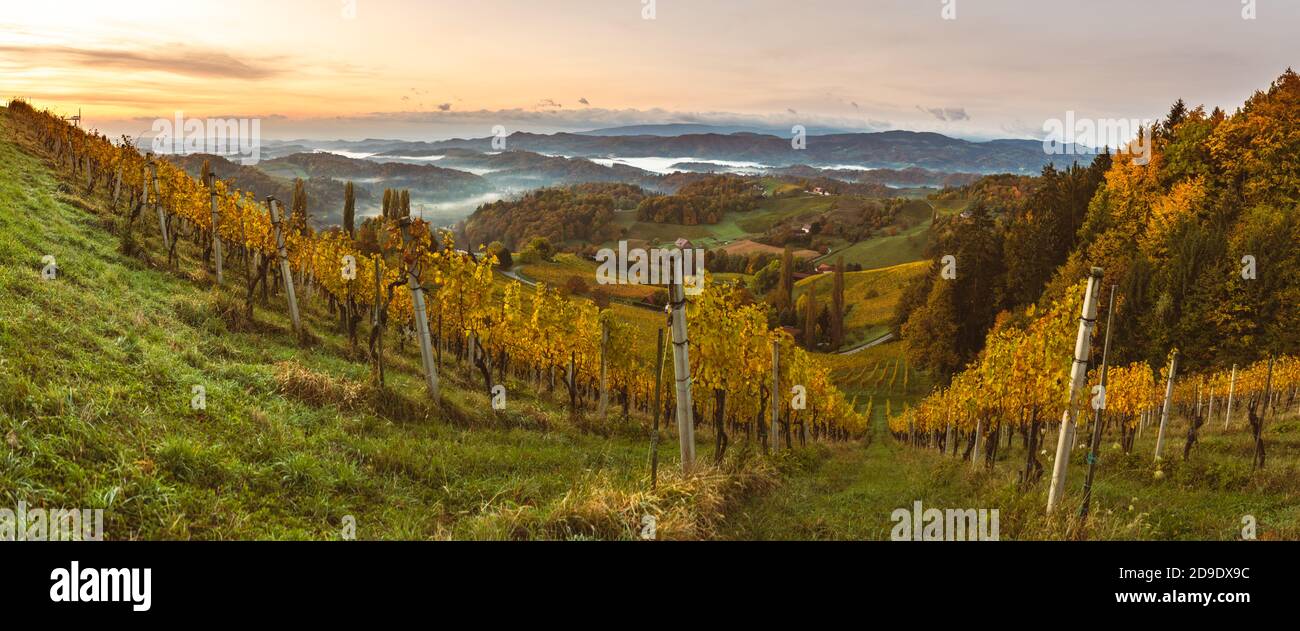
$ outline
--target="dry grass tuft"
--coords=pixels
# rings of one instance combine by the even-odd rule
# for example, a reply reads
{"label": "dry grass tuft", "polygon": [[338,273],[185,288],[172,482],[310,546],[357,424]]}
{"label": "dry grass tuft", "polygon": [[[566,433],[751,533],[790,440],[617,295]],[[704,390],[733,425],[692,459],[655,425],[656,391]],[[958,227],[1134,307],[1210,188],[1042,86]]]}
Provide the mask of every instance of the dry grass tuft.
{"label": "dry grass tuft", "polygon": [[311,370],[292,360],[275,363],[277,390],[282,394],[316,406],[333,405],[344,410],[352,410],[363,406],[369,399],[372,387],[368,384],[333,378],[329,375]]}
{"label": "dry grass tuft", "polygon": [[634,488],[619,485],[605,472],[595,473],[578,481],[568,493],[552,504],[543,507],[525,506],[503,506],[473,519],[466,534],[456,535],[474,539],[530,539],[569,540],[574,539],[629,540],[641,539],[645,516],[655,517],[655,540],[702,540],[714,537],[723,523],[728,510],[747,497],[767,491],[777,486],[780,476],[777,466],[765,458],[741,457],[720,466],[702,465],[689,476],[671,468],[661,471],[656,490],[650,490],[646,479]]}

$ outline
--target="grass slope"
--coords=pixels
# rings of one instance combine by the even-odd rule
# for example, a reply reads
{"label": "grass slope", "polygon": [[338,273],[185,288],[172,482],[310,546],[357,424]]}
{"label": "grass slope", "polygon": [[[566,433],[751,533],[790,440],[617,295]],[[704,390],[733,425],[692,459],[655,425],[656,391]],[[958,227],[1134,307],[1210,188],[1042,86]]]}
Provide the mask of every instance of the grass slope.
{"label": "grass slope", "polygon": [[[878,338],[888,332],[893,318],[896,305],[908,283],[914,278],[925,273],[929,262],[916,261],[885,268],[845,273],[845,348]],[[809,291],[815,291],[819,305],[830,305],[834,283],[833,274],[827,273],[809,277],[796,283],[795,292],[796,299]]]}
{"label": "grass slope", "polygon": [[[104,509],[106,539],[339,539],[345,515],[354,517],[358,538],[633,538],[639,533],[641,514],[658,514],[660,538],[706,537],[728,501],[773,479],[761,461],[742,476],[711,468],[687,480],[677,476],[673,435],[661,436],[659,491],[648,486],[648,436],[639,417],[594,434],[571,425],[557,395],[533,397],[525,386],[511,382],[507,411],[494,413],[474,376],[445,357],[443,405],[427,401],[413,343],[400,352],[395,338],[387,340],[388,390],[371,386],[367,364],[353,354],[319,299],[302,298],[305,322],[318,340],[305,349],[294,342],[281,296],[257,307],[253,323],[242,322],[238,263],[232,264],[226,286],[218,290],[186,244],[179,274],[160,269],[157,228],[143,216],[137,227],[152,262],[122,256],[95,199],[86,199],[19,145],[30,141],[0,107],[0,258],[0,361],[0,506]],[[42,256],[55,255],[59,270],[55,280],[41,280]],[[194,385],[206,387],[206,411],[190,408]],[[710,458],[706,439],[701,439],[700,459]]]}
{"label": "grass slope", "polygon": [[[846,444],[821,447],[828,456],[814,461],[816,465],[786,481],[780,492],[761,497],[735,512],[722,536],[745,539],[783,539],[888,540],[895,522],[889,517],[896,508],[910,509],[920,499],[926,509],[999,509],[1001,539],[1061,539],[1080,535],[1072,528],[1082,496],[1086,449],[1078,449],[1072,454],[1063,509],[1051,518],[1044,515],[1047,482],[1053,466],[1046,455],[1039,456],[1046,466],[1045,479],[1023,491],[1015,478],[1026,457],[1017,435],[1010,451],[1002,453],[993,471],[973,471],[966,461],[897,443],[886,432],[880,418],[870,445]],[[1250,472],[1251,438],[1241,419],[1226,433],[1220,423],[1210,423],[1188,462],[1181,459],[1182,439],[1187,427],[1181,418],[1174,422],[1161,480],[1154,478],[1154,431],[1146,431],[1128,456],[1105,439],[1097,472],[1091,516],[1083,538],[1129,540],[1240,540],[1245,515],[1257,519],[1259,540],[1292,540],[1300,538],[1300,422],[1293,410],[1266,429],[1270,461],[1266,471]],[[1049,433],[1049,452],[1055,448],[1055,433]]]}

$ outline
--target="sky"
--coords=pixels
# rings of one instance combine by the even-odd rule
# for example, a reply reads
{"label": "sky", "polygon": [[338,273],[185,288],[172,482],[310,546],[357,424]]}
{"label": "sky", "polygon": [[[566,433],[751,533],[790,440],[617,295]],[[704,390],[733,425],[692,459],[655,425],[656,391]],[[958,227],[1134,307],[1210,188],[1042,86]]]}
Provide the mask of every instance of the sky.
{"label": "sky", "polygon": [[0,92],[68,115],[82,111],[85,125],[116,135],[145,133],[157,118],[186,117],[259,118],[263,137],[324,139],[484,137],[498,124],[510,131],[575,131],[623,125],[691,122],[863,130],[909,129],[975,139],[1042,137],[1044,121],[1066,117],[1142,119],[1161,117],[1174,99],[1231,110],[1300,60],[1300,2],[1293,0],[348,0],[5,1],[0,16]]}

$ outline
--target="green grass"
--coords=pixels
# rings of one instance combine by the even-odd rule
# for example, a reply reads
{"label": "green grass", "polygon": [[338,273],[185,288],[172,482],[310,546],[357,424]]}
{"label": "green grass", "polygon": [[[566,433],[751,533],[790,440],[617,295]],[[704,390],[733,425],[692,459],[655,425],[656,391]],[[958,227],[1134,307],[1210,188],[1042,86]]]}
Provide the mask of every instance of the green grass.
{"label": "green grass", "polygon": [[[845,315],[845,348],[878,338],[888,332],[894,315],[895,307],[908,283],[914,278],[924,273],[927,268],[927,262],[918,261],[885,268],[845,273],[845,300],[847,311]],[[834,281],[833,274],[819,274],[799,281],[795,286],[796,299],[815,287],[818,304],[830,304]]]}
{"label": "green grass", "polygon": [[[0,307],[0,506],[104,509],[107,539],[338,539],[346,516],[354,517],[359,539],[635,538],[643,513],[658,513],[661,537],[759,539],[887,539],[892,511],[920,500],[936,508],[998,508],[1003,538],[1061,538],[1067,517],[1043,518],[1044,484],[1021,491],[1014,480],[1024,456],[1018,437],[991,472],[976,472],[953,458],[897,444],[884,431],[884,401],[896,412],[929,392],[928,378],[907,366],[898,342],[846,356],[817,355],[860,406],[875,402],[874,427],[870,441],[816,446],[774,461],[755,459],[739,438],[727,466],[685,480],[675,474],[674,436],[661,435],[659,491],[648,490],[648,434],[641,416],[595,428],[572,424],[559,397],[536,392],[514,379],[508,382],[509,408],[495,414],[472,372],[444,357],[444,402],[435,405],[424,395],[415,347],[387,340],[388,390],[371,385],[368,366],[354,354],[319,300],[303,295],[304,319],[314,339],[303,346],[293,338],[280,296],[257,306],[253,324],[241,320],[237,258],[225,287],[217,289],[187,243],[177,272],[161,268],[156,224],[143,216],[135,227],[145,258],[125,257],[100,207],[103,193],[88,197],[18,145],[29,142],[0,108]],[[1107,446],[1097,484],[1092,539],[1232,539],[1246,513],[1258,518],[1261,538],[1300,539],[1300,419],[1289,415],[1268,425],[1269,469],[1250,472],[1249,440],[1240,418],[1230,432],[1213,423],[1187,463],[1179,459],[1185,420],[1175,419],[1162,481],[1153,478],[1151,430],[1128,457]],[[664,323],[661,314],[617,304],[612,308],[650,335]],[[1073,454],[1066,506],[1077,505],[1083,453]],[[711,460],[712,437],[703,426],[697,436],[700,461]],[[60,270],[54,280],[41,280],[42,256],[55,255]],[[190,408],[193,385],[206,387],[207,410]]]}
{"label": "green grass", "polygon": [[620,212],[615,215],[614,224],[626,231],[626,238],[658,242],[672,242],[679,238],[688,238],[698,246],[712,249],[733,241],[759,236],[779,222],[791,217],[818,215],[830,209],[836,198],[832,196],[803,195],[792,197],[762,199],[753,211],[742,213],[727,213],[718,224],[689,226],[637,221],[634,212]]}
{"label": "green grass", "polygon": [[646,285],[622,284],[598,285],[596,281],[596,274],[599,264],[570,253],[561,253],[554,256],[551,261],[537,261],[520,265],[518,270],[524,277],[562,289],[566,288],[571,278],[578,278],[584,284],[588,291],[601,287],[612,296],[633,300],[640,300],[654,294],[658,287]]}
{"label": "green grass", "polygon": [[928,201],[916,200],[908,204],[900,213],[899,220],[911,223],[910,227],[898,230],[893,234],[885,234],[873,237],[834,251],[814,262],[834,262],[842,256],[846,265],[857,264],[866,269],[884,268],[924,259],[924,249],[928,239],[928,232],[932,223],[932,211]]}
{"label": "green grass", "polygon": [[[338,539],[345,515],[354,517],[359,539],[635,537],[641,513],[616,502],[634,502],[642,511],[670,511],[717,482],[679,479],[672,434],[661,437],[661,493],[648,490],[648,433],[640,416],[590,431],[569,423],[561,395],[533,394],[525,384],[509,381],[507,411],[494,413],[473,372],[444,357],[444,403],[430,402],[421,381],[416,345],[399,350],[395,336],[387,340],[388,390],[371,386],[367,364],[353,353],[320,299],[303,294],[304,321],[316,340],[305,347],[294,341],[281,296],[257,306],[252,325],[233,315],[242,308],[238,261],[231,257],[226,286],[218,290],[187,243],[177,272],[162,270],[156,225],[143,215],[134,229],[146,259],[119,254],[119,239],[95,207],[104,203],[103,188],[91,199],[18,145],[29,141],[0,108],[0,275],[0,505],[104,509],[106,539]],[[55,280],[41,280],[42,256],[55,255],[59,270]],[[191,387],[205,387],[207,410],[191,409]],[[701,437],[700,459],[710,459],[709,439]]]}
{"label": "green grass", "polygon": [[[887,540],[895,523],[890,517],[895,508],[911,509],[918,499],[927,508],[998,509],[1001,539],[1052,539],[1239,540],[1245,514],[1257,519],[1259,539],[1290,540],[1300,538],[1300,503],[1296,502],[1300,453],[1300,420],[1292,414],[1265,431],[1271,461],[1266,471],[1250,472],[1250,435],[1241,425],[1229,432],[1212,428],[1185,463],[1180,459],[1185,425],[1175,421],[1161,480],[1154,480],[1154,432],[1146,431],[1129,456],[1115,449],[1110,439],[1104,441],[1096,478],[1091,516],[1085,531],[1077,531],[1075,517],[1081,501],[1086,449],[1073,452],[1062,509],[1053,517],[1044,516],[1047,479],[1024,490],[1017,485],[1016,473],[1024,464],[1019,435],[991,471],[972,471],[970,463],[926,449],[914,448],[893,441],[878,419],[874,440],[867,444],[844,444],[819,447],[825,454],[814,465],[787,480],[780,492],[759,497],[734,515],[722,536],[740,539],[783,539]],[[1051,462],[1040,456],[1046,468],[1045,479],[1051,476]],[[1055,446],[1055,434],[1049,432],[1049,453]]]}

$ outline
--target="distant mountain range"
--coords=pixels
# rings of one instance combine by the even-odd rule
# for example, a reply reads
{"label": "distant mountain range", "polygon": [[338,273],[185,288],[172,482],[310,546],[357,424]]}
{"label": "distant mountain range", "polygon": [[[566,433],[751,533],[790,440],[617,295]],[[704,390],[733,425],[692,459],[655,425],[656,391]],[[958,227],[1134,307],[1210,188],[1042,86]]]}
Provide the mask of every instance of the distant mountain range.
{"label": "distant mountain range", "polygon": [[628,183],[655,192],[670,193],[711,173],[739,172],[801,180],[807,184],[875,196],[888,196],[896,188],[962,186],[990,173],[1034,174],[1050,163],[1060,167],[1091,161],[1091,155],[1047,155],[1040,141],[1022,140],[967,141],[933,133],[899,131],[809,135],[804,149],[794,149],[789,137],[752,131],[729,131],[726,127],[687,124],[639,126],[547,135],[519,132],[506,137],[504,151],[493,147],[492,137],[431,142],[387,139],[264,141],[257,166],[242,166],[217,156],[197,155],[168,157],[196,175],[204,159],[210,160],[219,177],[234,180],[260,197],[272,195],[289,200],[295,178],[305,179],[313,222],[320,226],[340,223],[344,181],[356,183],[359,215],[376,214],[384,188],[410,189],[414,205],[429,219],[450,224],[470,214],[480,204],[543,187],[588,183]]}
{"label": "distant mountain range", "polygon": [[[788,135],[791,127],[772,126],[718,125],[686,123],[687,124],[654,124],[614,127],[581,132],[580,135],[601,136],[659,136],[663,137],[696,134],[717,134],[728,135],[738,133],[748,133],[777,136]],[[848,133],[861,133],[862,129],[834,128],[812,128],[807,131],[816,135]]]}
{"label": "distant mountain range", "polygon": [[[952,173],[1035,173],[1048,163],[1062,168],[1074,162],[1090,163],[1092,150],[1072,145],[1067,147],[1067,155],[1045,154],[1042,141],[1009,139],[975,142],[929,132],[897,131],[808,135],[805,149],[794,149],[789,135],[740,131],[729,133],[689,133],[667,135],[674,131],[694,131],[705,126],[683,125],[653,125],[574,133],[540,134],[517,132],[505,137],[505,148],[568,158],[631,158],[670,157],[686,162],[708,160],[753,162],[773,168],[800,166],[906,169],[912,167]],[[311,149],[393,157],[426,157],[444,155],[448,149],[467,149],[484,153],[495,152],[491,137],[428,142],[372,139],[357,141],[294,141],[269,144],[262,152],[279,155]]]}

